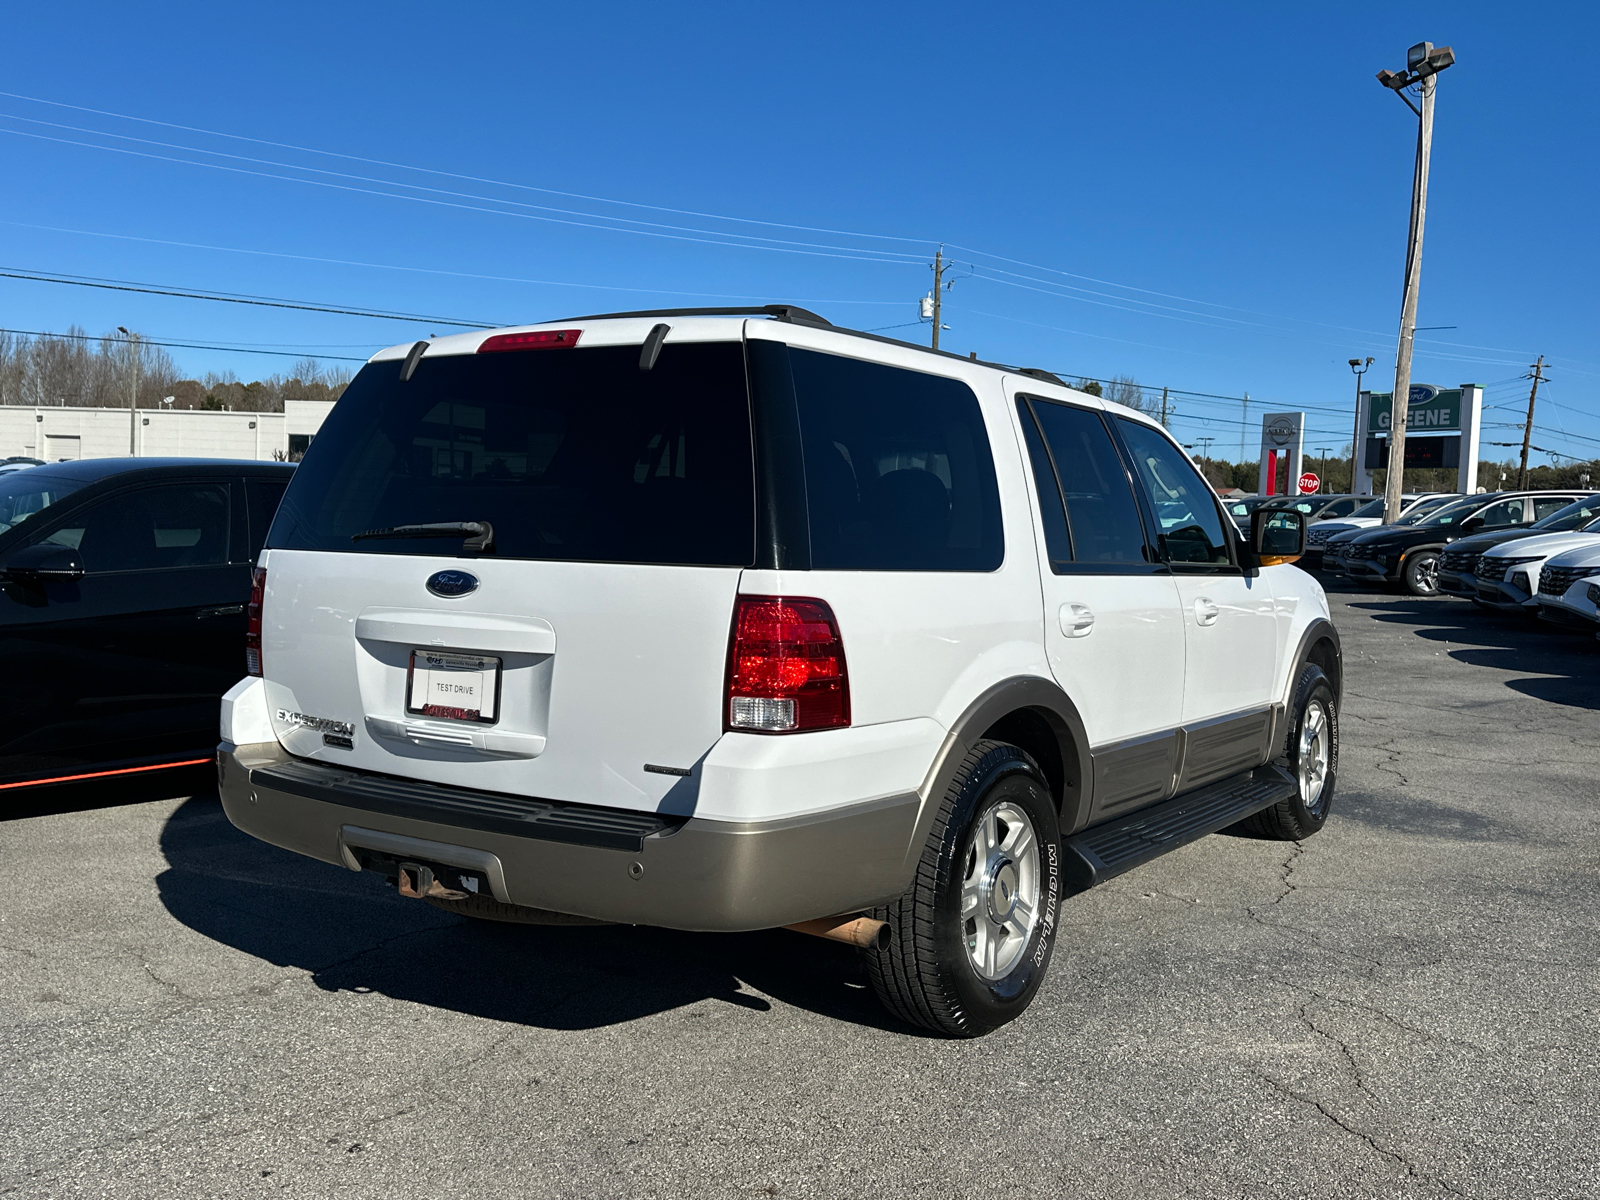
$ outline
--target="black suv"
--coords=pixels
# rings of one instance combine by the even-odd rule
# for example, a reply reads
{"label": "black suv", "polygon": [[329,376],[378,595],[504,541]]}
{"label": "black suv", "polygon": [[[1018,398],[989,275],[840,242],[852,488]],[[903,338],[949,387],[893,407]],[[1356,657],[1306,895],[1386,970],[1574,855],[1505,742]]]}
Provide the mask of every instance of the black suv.
{"label": "black suv", "polygon": [[1445,546],[1475,533],[1526,527],[1585,496],[1586,492],[1529,491],[1484,493],[1466,497],[1409,526],[1383,526],[1329,547],[1324,568],[1358,581],[1402,583],[1414,596],[1437,595],[1439,558]]}
{"label": "black suv", "polygon": [[134,458],[89,460],[33,467],[0,476],[0,677],[17,689],[0,736],[0,788],[66,781],[87,776],[144,771],[212,758],[221,697],[243,670],[251,568],[294,467],[281,463]]}

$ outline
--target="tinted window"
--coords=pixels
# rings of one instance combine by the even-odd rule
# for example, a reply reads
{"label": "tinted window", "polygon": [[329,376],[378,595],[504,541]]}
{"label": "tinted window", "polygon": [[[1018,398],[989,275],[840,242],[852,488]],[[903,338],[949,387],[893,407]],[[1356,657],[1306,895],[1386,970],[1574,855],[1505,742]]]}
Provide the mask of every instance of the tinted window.
{"label": "tinted window", "polygon": [[1052,564],[1071,561],[1073,555],[1070,537],[1068,533],[1063,504],[1055,475],[1039,429],[1032,415],[1029,402],[1018,399],[1019,416],[1032,467],[1036,492],[1039,502],[1048,554]]}
{"label": "tinted window", "polygon": [[1004,557],[997,484],[987,436],[975,394],[960,381],[791,347],[790,359],[802,436],[813,567],[819,569],[985,571],[997,569]]}
{"label": "tinted window", "polygon": [[1212,490],[1171,442],[1160,434],[1138,422],[1117,418],[1135,465],[1135,471],[1146,490],[1158,520],[1168,559],[1173,563],[1226,564],[1232,561]]}
{"label": "tinted window", "polygon": [[[1482,496],[1471,496],[1448,502],[1416,522],[1419,527],[1446,527],[1454,525],[1477,512],[1483,505],[1484,501]],[[1520,500],[1515,502],[1520,506]]]}
{"label": "tinted window", "polygon": [[248,498],[250,549],[248,561],[254,563],[260,555],[272,520],[287,487],[287,480],[248,480],[246,486]]}
{"label": "tinted window", "polygon": [[1493,528],[1521,524],[1524,519],[1524,500],[1520,497],[1499,502],[1489,506],[1480,515],[1483,528]]}
{"label": "tinted window", "polygon": [[1320,519],[1331,519],[1351,515],[1362,502],[1357,498],[1346,498],[1334,502],[1325,508],[1318,514]]}
{"label": "tinted window", "polygon": [[1568,507],[1571,503],[1570,497],[1544,497],[1534,499],[1534,513],[1536,521],[1552,515]]}
{"label": "tinted window", "polygon": [[1082,563],[1144,563],[1145,536],[1126,469],[1098,413],[1049,402],[1036,401],[1032,404],[1045,435],[1064,497],[1075,559]]}
{"label": "tinted window", "polygon": [[754,482],[749,410],[742,345],[727,342],[665,345],[652,371],[640,371],[638,345],[424,357],[410,381],[400,381],[398,361],[368,364],[344,393],[298,467],[267,538],[271,547],[390,554],[448,555],[461,547],[455,539],[351,540],[362,531],[425,523],[489,521],[499,558],[749,566],[754,552]]}
{"label": "tinted window", "polygon": [[0,475],[0,535],[28,520],[35,518],[41,511],[84,486],[82,482],[53,478],[40,474],[31,468]]}
{"label": "tinted window", "polygon": [[226,564],[228,551],[229,507],[227,486],[212,484],[173,484],[148,487],[106,498],[76,513],[39,540],[78,549],[89,574]]}
{"label": "tinted window", "polygon": [[[1533,527],[1544,531],[1567,531],[1580,529],[1600,517],[1600,497],[1589,497],[1578,500],[1552,512],[1548,511]],[[1536,503],[1536,509],[1543,507],[1547,502],[1541,501]]]}

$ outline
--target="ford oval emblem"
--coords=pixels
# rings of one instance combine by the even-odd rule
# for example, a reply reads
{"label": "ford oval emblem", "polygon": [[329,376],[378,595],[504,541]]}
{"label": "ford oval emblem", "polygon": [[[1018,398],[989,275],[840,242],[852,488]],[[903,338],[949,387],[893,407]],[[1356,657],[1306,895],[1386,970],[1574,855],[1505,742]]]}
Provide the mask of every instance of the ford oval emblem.
{"label": "ford oval emblem", "polygon": [[441,597],[454,597],[468,594],[476,590],[480,583],[477,577],[468,572],[459,570],[442,570],[429,577],[425,585],[430,592]]}

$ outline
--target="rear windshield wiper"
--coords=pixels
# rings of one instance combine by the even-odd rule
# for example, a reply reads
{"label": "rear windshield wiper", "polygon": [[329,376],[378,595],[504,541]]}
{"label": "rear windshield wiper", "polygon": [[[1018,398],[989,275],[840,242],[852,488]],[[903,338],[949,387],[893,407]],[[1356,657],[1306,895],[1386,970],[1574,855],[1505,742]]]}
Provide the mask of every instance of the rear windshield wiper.
{"label": "rear windshield wiper", "polygon": [[365,531],[352,535],[351,541],[370,539],[401,539],[443,537],[464,537],[462,549],[486,553],[493,550],[494,536],[492,524],[484,520],[402,525]]}

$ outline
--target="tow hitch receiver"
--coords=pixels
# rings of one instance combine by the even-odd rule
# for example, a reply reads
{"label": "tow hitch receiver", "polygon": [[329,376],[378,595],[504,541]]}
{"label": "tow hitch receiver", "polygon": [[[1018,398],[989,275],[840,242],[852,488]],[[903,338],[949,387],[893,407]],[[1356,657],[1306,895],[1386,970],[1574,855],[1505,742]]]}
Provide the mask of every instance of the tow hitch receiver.
{"label": "tow hitch receiver", "polygon": [[429,866],[412,862],[397,863],[397,887],[400,895],[409,898],[421,898],[464,899],[469,895],[467,891],[446,887],[436,878],[433,870]]}

